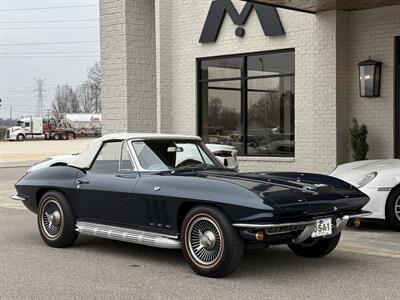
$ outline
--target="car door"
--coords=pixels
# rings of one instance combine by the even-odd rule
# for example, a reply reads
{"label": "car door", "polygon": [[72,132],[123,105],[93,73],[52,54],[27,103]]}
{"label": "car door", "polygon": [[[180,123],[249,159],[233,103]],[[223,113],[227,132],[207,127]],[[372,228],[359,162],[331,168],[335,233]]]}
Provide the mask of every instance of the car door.
{"label": "car door", "polygon": [[135,224],[134,215],[137,210],[137,204],[134,196],[133,191],[139,179],[139,173],[132,160],[126,142],[122,141],[110,141],[103,144],[90,169],[80,175],[76,179],[76,188],[77,192],[79,217],[88,220],[119,224]]}

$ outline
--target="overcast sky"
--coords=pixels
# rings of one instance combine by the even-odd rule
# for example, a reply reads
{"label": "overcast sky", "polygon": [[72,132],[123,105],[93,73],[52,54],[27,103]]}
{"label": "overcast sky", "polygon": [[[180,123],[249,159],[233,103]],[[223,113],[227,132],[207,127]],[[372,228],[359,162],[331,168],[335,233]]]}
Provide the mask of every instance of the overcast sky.
{"label": "overcast sky", "polygon": [[[66,83],[76,86],[85,79],[87,68],[91,66],[94,62],[99,60],[99,15],[98,0],[0,0],[0,96],[2,103],[0,110],[0,118],[9,118],[10,106],[13,106],[13,117],[18,117],[35,113],[37,101],[34,78],[46,79],[45,84],[46,94],[44,104],[45,108],[49,108],[52,101],[56,85]],[[12,44],[26,44],[24,45],[10,45]]]}

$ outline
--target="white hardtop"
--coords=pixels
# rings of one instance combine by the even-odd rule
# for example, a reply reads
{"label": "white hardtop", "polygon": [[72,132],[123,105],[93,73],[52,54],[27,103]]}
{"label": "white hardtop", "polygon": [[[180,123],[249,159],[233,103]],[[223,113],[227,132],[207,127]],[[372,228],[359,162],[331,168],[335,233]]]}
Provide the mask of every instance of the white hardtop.
{"label": "white hardtop", "polygon": [[114,133],[112,134],[107,134],[100,138],[94,140],[90,142],[85,150],[79,155],[74,159],[69,162],[68,165],[73,166],[84,169],[85,168],[89,168],[95,156],[98,152],[104,142],[118,140],[176,140],[201,141],[201,138],[197,136],[180,135],[168,134],[144,133]]}

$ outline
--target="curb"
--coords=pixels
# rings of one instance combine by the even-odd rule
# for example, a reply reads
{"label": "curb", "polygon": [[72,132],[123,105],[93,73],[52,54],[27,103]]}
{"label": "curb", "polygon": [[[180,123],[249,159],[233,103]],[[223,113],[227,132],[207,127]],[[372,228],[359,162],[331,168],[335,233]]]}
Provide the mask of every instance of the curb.
{"label": "curb", "polygon": [[28,168],[32,166],[35,162],[36,161],[11,161],[7,162],[0,162],[0,169],[15,168],[21,168],[25,167]]}

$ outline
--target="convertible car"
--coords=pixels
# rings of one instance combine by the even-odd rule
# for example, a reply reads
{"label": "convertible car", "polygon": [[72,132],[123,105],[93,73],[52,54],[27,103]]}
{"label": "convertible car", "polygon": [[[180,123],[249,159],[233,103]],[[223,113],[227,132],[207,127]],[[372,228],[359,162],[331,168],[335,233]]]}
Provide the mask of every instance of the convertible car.
{"label": "convertible car", "polygon": [[226,168],[202,143],[200,138],[193,136],[121,133],[108,135],[91,142],[86,150],[66,165],[44,168],[28,173],[15,184],[17,194],[11,198],[23,202],[26,207],[36,214],[41,237],[50,247],[67,247],[72,245],[80,234],[112,239],[162,248],[181,249],[187,262],[194,271],[201,275],[211,277],[222,277],[235,269],[241,260],[246,248],[261,249],[270,245],[287,244],[297,255],[309,257],[321,257],[330,253],[337,246],[342,231],[350,219],[369,214],[361,209],[370,199],[353,186],[341,180],[323,175],[300,173],[240,173]]}

